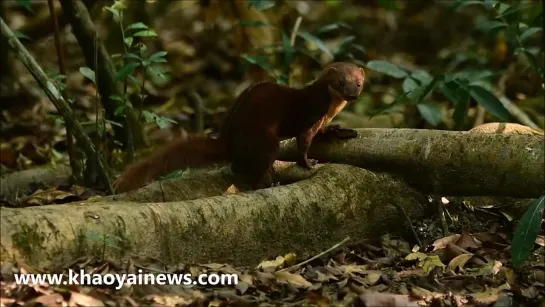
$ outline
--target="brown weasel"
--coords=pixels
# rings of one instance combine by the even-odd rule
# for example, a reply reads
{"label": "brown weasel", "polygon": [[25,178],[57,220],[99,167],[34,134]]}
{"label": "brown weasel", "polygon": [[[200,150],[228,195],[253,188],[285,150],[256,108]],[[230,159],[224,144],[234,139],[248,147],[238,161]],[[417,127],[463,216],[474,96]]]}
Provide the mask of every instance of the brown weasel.
{"label": "brown weasel", "polygon": [[297,164],[310,169],[317,161],[308,159],[307,154],[313,139],[317,133],[327,131],[326,126],[348,103],[358,98],[362,90],[365,79],[365,73],[363,69],[351,63],[337,62],[327,66],[316,80],[301,88],[294,88],[270,82],[263,82],[252,85],[242,92],[225,119],[219,135],[217,139],[201,135],[191,135],[159,150],[151,155],[129,166],[113,184],[118,192],[124,192],[144,186],[160,176],[182,168],[195,167],[229,161],[234,174],[243,176],[244,180],[255,188],[269,185],[268,178],[269,170],[278,155],[280,138],[296,137],[300,155]]}

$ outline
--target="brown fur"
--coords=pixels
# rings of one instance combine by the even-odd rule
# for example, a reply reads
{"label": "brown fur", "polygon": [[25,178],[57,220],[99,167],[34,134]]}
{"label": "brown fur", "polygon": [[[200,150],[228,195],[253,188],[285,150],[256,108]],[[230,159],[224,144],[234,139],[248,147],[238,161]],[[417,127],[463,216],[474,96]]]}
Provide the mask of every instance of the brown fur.
{"label": "brown fur", "polygon": [[330,122],[333,117],[341,111],[348,101],[355,100],[361,92],[365,76],[363,69],[353,64],[340,62],[328,65],[316,80],[302,88],[298,89],[269,82],[263,82],[252,85],[240,94],[235,104],[225,119],[219,138],[214,139],[203,136],[190,136],[162,149],[150,156],[128,167],[114,185],[120,193],[141,187],[159,176],[184,167],[196,167],[216,162],[229,161],[233,172],[242,176],[255,188],[263,184],[270,168],[278,155],[280,138],[295,137],[301,154],[297,164],[309,168],[314,164],[306,156],[315,135],[322,130],[322,126]]}

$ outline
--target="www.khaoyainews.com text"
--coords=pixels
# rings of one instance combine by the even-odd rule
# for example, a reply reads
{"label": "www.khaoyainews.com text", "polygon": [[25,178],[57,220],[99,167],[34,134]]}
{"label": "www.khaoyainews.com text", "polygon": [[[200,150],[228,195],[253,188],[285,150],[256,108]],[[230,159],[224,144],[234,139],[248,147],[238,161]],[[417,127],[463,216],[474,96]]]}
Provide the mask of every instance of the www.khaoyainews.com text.
{"label": "www.khaoyainews.com text", "polygon": [[42,285],[46,284],[53,285],[90,285],[99,286],[103,285],[112,286],[114,285],[117,290],[121,289],[124,284],[129,285],[183,285],[187,286],[192,285],[238,285],[238,274],[201,274],[195,277],[190,274],[181,274],[159,273],[155,274],[145,273],[139,268],[138,273],[129,273],[125,274],[119,273],[108,273],[104,274],[94,273],[87,273],[82,269],[78,272],[69,269],[67,274],[14,274],[16,284],[33,285]]}

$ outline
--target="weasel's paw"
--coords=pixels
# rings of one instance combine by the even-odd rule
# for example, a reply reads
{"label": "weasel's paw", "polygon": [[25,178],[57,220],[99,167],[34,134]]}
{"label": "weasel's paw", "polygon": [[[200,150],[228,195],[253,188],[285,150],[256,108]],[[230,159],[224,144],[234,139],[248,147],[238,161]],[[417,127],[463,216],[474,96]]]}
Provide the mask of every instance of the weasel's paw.
{"label": "weasel's paw", "polygon": [[302,167],[310,170],[311,169],[317,164],[318,164],[318,160],[312,159],[307,159],[305,160],[301,160],[297,162],[298,165]]}

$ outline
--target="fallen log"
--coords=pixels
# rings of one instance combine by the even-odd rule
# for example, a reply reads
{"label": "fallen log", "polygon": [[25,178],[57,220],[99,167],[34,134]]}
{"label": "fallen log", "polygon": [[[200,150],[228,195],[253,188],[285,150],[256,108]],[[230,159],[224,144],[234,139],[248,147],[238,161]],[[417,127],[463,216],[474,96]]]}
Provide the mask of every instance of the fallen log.
{"label": "fallen log", "polygon": [[[545,141],[544,135],[516,134],[499,134],[410,129],[390,129],[370,128],[358,130],[357,138],[347,140],[315,139],[309,153],[309,157],[316,159],[321,163],[328,162],[348,164],[375,171],[383,171],[400,175],[409,183],[427,193],[454,196],[504,196],[522,198],[533,198],[541,196],[545,191],[545,157],[544,153]],[[280,159],[293,161],[297,156],[296,141],[291,139],[282,142]]]}
{"label": "fallen log", "polygon": [[153,203],[116,202],[100,200],[93,202],[43,206],[18,209],[0,208],[1,230],[1,259],[11,258],[37,267],[55,267],[83,255],[120,260],[136,255],[158,259],[167,263],[188,263],[225,262],[244,265],[255,265],[265,258],[294,251],[300,257],[305,258],[330,247],[349,236],[355,241],[378,236],[386,232],[399,235],[408,235],[408,223],[400,208],[412,219],[422,216],[427,197],[392,175],[375,173],[354,166],[329,164],[317,168],[315,175],[308,179],[284,186],[226,196],[216,196],[184,201]]}
{"label": "fallen log", "polygon": [[70,182],[71,170],[70,166],[62,164],[52,166],[40,167],[21,171],[5,175],[0,178],[0,199],[9,202],[14,202],[23,197],[27,196],[37,188],[35,187],[46,187],[67,184]]}

